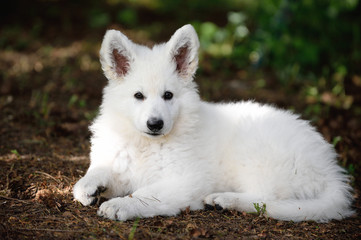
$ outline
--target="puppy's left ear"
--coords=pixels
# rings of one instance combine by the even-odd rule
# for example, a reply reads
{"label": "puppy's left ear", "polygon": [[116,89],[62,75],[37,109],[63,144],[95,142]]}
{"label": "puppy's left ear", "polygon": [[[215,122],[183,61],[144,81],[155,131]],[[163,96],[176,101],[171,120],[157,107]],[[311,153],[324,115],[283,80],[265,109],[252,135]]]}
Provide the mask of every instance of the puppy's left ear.
{"label": "puppy's left ear", "polygon": [[106,77],[110,80],[122,80],[131,70],[132,64],[134,61],[135,56],[134,52],[135,44],[131,41],[123,34],[119,31],[113,30],[108,30],[105,35],[102,44],[100,51],[100,60],[102,68]]}
{"label": "puppy's left ear", "polygon": [[186,80],[191,79],[195,73],[198,66],[198,56],[199,42],[198,37],[196,32],[192,26],[188,24],[177,30],[166,44],[172,61],[175,63],[176,68],[175,68],[180,77]]}

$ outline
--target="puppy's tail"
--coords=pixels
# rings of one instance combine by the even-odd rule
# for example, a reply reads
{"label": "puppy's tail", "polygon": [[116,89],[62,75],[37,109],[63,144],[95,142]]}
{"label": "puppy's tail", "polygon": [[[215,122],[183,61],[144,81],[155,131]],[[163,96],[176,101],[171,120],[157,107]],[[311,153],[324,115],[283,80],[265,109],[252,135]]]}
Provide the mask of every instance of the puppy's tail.
{"label": "puppy's tail", "polygon": [[296,199],[272,201],[267,202],[266,207],[266,211],[269,217],[281,220],[291,220],[297,222],[299,221],[312,220],[319,222],[327,222],[332,219],[340,220],[356,213],[350,208],[352,201],[352,196],[350,192],[351,188],[345,183],[336,182],[336,183],[328,185],[323,193],[317,199]]}

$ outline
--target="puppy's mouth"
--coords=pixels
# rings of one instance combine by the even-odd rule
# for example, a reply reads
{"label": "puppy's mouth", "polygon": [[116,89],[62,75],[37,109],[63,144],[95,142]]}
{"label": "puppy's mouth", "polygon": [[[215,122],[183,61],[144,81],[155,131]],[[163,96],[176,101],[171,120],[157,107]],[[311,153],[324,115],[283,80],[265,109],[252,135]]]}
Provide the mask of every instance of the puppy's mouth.
{"label": "puppy's mouth", "polygon": [[156,132],[144,132],[148,135],[153,136],[159,136],[163,135],[163,134]]}

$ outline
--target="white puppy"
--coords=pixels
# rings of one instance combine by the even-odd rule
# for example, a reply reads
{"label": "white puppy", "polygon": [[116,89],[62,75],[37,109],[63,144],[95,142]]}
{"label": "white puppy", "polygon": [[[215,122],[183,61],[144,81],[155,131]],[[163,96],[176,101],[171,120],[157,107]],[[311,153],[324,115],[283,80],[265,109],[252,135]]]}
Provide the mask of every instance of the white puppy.
{"label": "white puppy", "polygon": [[295,221],[312,220],[323,222],[350,216],[354,213],[350,208],[352,198],[345,171],[337,165],[335,151],[308,122],[289,112],[252,102],[242,102],[227,104],[214,104],[201,101],[193,77],[198,64],[198,37],[192,26],[186,25],[175,32],[168,42],[149,48],[135,44],[119,31],[109,30],[105,35],[100,52],[101,67],[109,81],[105,88],[100,113],[90,128],[92,132],[90,166],[86,174],[74,187],[74,197],[84,205],[94,204],[100,196],[111,199],[101,204],[98,214],[111,219],[126,220],[138,217],[150,217],[158,215],[175,215],[189,206],[191,210],[203,208],[204,204],[247,212],[255,212],[255,205],[263,206],[268,216],[278,219]]}

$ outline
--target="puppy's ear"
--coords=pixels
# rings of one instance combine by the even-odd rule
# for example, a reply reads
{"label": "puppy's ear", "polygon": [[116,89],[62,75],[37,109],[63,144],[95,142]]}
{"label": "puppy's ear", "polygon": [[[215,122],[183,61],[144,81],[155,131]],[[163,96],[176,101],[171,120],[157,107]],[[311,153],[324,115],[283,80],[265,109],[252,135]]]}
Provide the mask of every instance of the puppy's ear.
{"label": "puppy's ear", "polygon": [[108,30],[105,35],[101,46],[100,53],[100,60],[102,68],[106,77],[110,80],[120,80],[124,78],[128,74],[131,69],[131,64],[134,60],[134,54],[133,50],[134,44],[124,35],[120,32],[115,30]]}
{"label": "puppy's ear", "polygon": [[183,78],[187,80],[192,78],[197,69],[198,63],[198,56],[199,42],[197,34],[192,26],[188,24],[177,30],[171,38],[167,43],[168,50],[170,54],[171,59],[175,64],[177,73]]}

